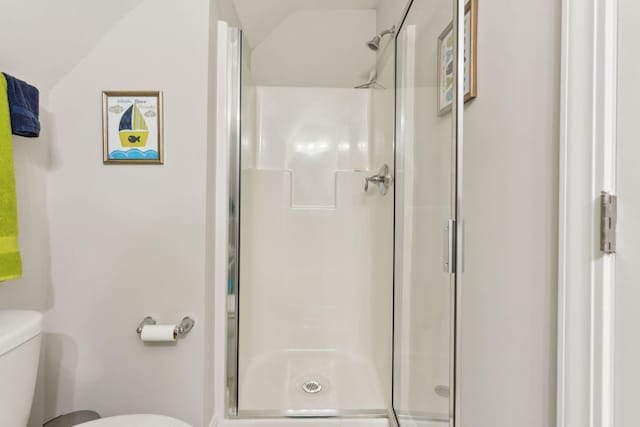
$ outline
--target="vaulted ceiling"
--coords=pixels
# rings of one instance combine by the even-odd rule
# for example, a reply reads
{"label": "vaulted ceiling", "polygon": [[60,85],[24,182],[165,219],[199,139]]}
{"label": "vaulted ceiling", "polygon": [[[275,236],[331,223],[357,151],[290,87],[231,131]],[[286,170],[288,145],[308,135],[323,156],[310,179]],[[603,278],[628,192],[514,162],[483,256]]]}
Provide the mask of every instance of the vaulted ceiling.
{"label": "vaulted ceiling", "polygon": [[0,71],[14,73],[18,77],[29,80],[43,89],[51,88],[69,71],[78,63],[115,23],[140,4],[143,0],[55,0],[0,0],[0,47]]}
{"label": "vaulted ceiling", "polygon": [[[142,3],[143,0],[55,0],[0,0],[2,12],[0,18],[0,69],[36,83],[44,89],[52,87],[85,56],[113,25]],[[375,9],[379,0],[227,0],[232,2],[251,48],[260,44],[288,15],[307,10],[328,10]],[[18,45],[14,40],[21,40]]]}
{"label": "vaulted ceiling", "polygon": [[[310,10],[336,10],[375,9],[379,0],[233,0],[237,14],[248,42],[253,49],[257,46],[289,15],[299,11]],[[327,32],[332,31],[328,27]]]}

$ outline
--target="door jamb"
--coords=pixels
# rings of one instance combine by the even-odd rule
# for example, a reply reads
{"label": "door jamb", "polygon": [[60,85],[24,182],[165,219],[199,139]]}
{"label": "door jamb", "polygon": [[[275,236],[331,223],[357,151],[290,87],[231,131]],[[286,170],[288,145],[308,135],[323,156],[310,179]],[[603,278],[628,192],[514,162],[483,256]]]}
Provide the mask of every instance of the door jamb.
{"label": "door jamb", "polygon": [[617,43],[617,0],[563,0],[561,75],[561,89],[559,229],[557,427],[587,426],[592,427],[613,427],[613,326],[614,312],[613,295],[615,255],[601,255],[599,251],[599,197],[601,190],[615,194],[615,174]]}

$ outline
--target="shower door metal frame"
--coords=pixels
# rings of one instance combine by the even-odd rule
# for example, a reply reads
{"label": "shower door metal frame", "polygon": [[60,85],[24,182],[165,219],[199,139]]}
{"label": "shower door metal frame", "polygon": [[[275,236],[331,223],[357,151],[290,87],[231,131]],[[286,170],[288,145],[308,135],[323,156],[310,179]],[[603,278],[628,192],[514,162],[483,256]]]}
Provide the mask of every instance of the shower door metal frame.
{"label": "shower door metal frame", "polygon": [[228,170],[227,182],[228,186],[227,277],[227,298],[234,300],[231,308],[228,299],[226,304],[226,330],[227,334],[226,345],[226,369],[227,403],[228,415],[233,417],[238,415],[239,377],[239,334],[240,312],[240,222],[241,208],[240,204],[241,178],[242,98],[242,78],[243,32],[237,28],[229,27],[230,36],[238,46],[231,45],[228,53],[229,61],[229,83],[227,95],[229,148],[227,152]]}
{"label": "shower door metal frame", "polygon": [[[453,226],[455,231],[449,244],[455,246],[448,251],[453,254],[450,277],[450,358],[449,381],[450,386],[449,399],[449,427],[457,427],[456,421],[459,417],[460,408],[458,404],[460,386],[459,369],[461,357],[458,351],[461,338],[460,329],[460,320],[461,316],[460,307],[461,299],[459,273],[462,269],[462,225],[459,219],[461,215],[462,197],[463,123],[464,97],[464,85],[457,84],[464,80],[464,60],[464,48],[460,48],[459,40],[464,40],[465,10],[466,5],[469,0],[452,0],[453,16],[453,31],[455,35],[455,54],[454,65],[456,72],[456,77],[454,81],[454,98],[451,111],[452,117],[452,129],[451,179],[450,211],[452,217],[449,221],[449,227]],[[395,297],[396,283],[395,274],[396,205],[395,201],[396,193],[394,190],[394,206],[393,305],[393,321],[391,403],[389,419],[395,427],[400,427],[397,413],[394,406],[395,388],[395,346],[396,342],[395,325],[396,316]],[[394,37],[394,60],[395,64],[394,83],[394,174],[397,166],[397,117],[398,101],[397,97],[398,61],[397,51],[398,45],[398,37],[410,12],[415,0],[409,0],[406,6]]]}
{"label": "shower door metal frame", "polygon": [[459,350],[462,336],[461,331],[461,306],[462,298],[461,285],[462,281],[460,274],[463,270],[463,226],[462,219],[463,173],[464,122],[463,118],[464,114],[465,96],[464,84],[458,84],[464,81],[464,63],[465,57],[464,44],[458,41],[465,41],[465,17],[467,0],[455,0],[454,9],[454,31],[456,35],[455,51],[456,55],[455,65],[457,77],[454,81],[454,88],[455,98],[452,110],[455,141],[452,159],[455,166],[452,172],[453,186],[454,190],[451,199],[452,207],[455,217],[456,230],[455,235],[455,270],[451,278],[451,357],[450,382],[451,386],[450,395],[450,427],[457,427],[460,416],[460,382],[461,354]]}
{"label": "shower door metal frame", "polygon": [[242,30],[232,27],[228,27],[230,38],[238,42],[237,50],[230,48],[227,54],[229,62],[227,74],[229,80],[225,99],[227,114],[225,118],[228,139],[227,166],[228,217],[227,222],[227,286],[233,282],[233,294],[227,294],[233,301],[233,312],[229,308],[228,300],[226,304],[227,311],[225,329],[227,333],[226,341],[225,384],[228,391],[225,402],[226,419],[235,420],[332,418],[351,419],[368,419],[391,418],[389,410],[377,409],[299,411],[281,410],[239,410],[240,298],[241,279],[240,274],[241,213],[242,109],[243,62],[245,53],[244,46],[246,42]]}

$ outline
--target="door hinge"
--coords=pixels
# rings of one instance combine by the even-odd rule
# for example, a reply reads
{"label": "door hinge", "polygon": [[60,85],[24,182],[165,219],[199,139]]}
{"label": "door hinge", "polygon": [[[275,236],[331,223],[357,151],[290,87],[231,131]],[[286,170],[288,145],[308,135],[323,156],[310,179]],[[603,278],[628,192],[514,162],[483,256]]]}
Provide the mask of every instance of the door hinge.
{"label": "door hinge", "polygon": [[444,229],[444,259],[443,266],[444,272],[449,273],[454,273],[456,269],[456,221],[452,219],[449,219]]}
{"label": "door hinge", "polygon": [[607,192],[602,191],[600,198],[600,249],[603,254],[612,254],[616,252],[616,236],[617,214],[617,197]]}

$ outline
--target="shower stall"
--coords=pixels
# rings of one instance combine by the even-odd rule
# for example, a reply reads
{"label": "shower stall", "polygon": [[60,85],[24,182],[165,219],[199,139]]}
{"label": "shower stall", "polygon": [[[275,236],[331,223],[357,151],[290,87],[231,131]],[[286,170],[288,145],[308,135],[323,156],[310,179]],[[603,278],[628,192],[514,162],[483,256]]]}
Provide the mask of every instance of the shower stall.
{"label": "shower stall", "polygon": [[334,88],[244,87],[243,117],[255,118],[244,127],[240,161],[239,305],[238,408],[240,413],[260,412],[291,416],[332,415],[356,410],[360,412],[386,408],[383,383],[387,382],[388,350],[391,340],[391,263],[378,262],[377,256],[391,259],[391,197],[363,191],[364,180],[370,170],[371,94],[368,90]]}
{"label": "shower stall", "polygon": [[457,33],[463,18],[461,0],[409,1],[401,21],[362,40],[362,47],[372,55],[370,81],[355,88],[264,84],[254,78],[248,45],[241,30],[220,23],[218,38],[218,175],[220,198],[227,208],[218,222],[218,231],[225,236],[216,249],[225,253],[225,274],[219,274],[216,285],[225,315],[215,318],[224,328],[216,343],[225,349],[224,375],[218,413],[225,414],[221,425],[249,425],[256,420],[281,419],[330,422],[337,419],[360,425],[453,426],[455,419],[456,268],[457,154],[458,132],[461,121]]}

